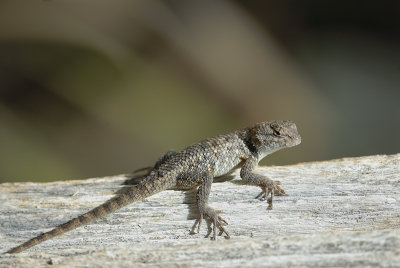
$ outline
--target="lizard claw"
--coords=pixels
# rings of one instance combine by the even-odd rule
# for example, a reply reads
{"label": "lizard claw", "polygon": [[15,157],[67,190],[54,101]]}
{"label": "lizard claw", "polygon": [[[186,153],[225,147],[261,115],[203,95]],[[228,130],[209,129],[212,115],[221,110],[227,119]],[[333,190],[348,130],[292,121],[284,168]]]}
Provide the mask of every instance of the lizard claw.
{"label": "lizard claw", "polygon": [[227,221],[222,218],[221,216],[217,216],[217,218],[212,219],[212,227],[213,235],[211,238],[211,240],[216,240],[216,228],[220,229],[218,235],[221,236],[224,232],[226,236],[225,237],[226,239],[230,239],[230,236],[226,229],[222,226],[227,225],[228,225]]}
{"label": "lizard claw", "polygon": [[[224,225],[228,225],[227,221],[222,218],[223,217],[218,216],[217,225],[216,223],[218,230],[219,228],[219,234],[217,235],[221,236],[224,232],[226,236],[225,237],[226,239],[230,239],[230,236],[226,229],[222,226]],[[215,230],[214,232],[214,238],[213,236],[212,240],[215,240]],[[214,229],[215,227],[215,222],[214,224]]]}
{"label": "lizard claw", "polygon": [[200,213],[200,217],[195,221],[195,223],[192,228],[192,232],[190,233],[195,233],[194,230],[197,224],[197,233],[201,232],[200,231],[201,223],[205,215],[210,219],[209,223],[208,221],[209,231],[206,236],[207,238],[211,233],[212,230],[213,234],[211,238],[211,240],[216,240],[216,229],[218,228],[219,232],[218,234],[220,237],[223,233],[224,234],[226,239],[230,239],[230,236],[228,232],[223,226],[228,225],[228,222],[220,216],[217,214],[221,212],[222,211],[217,211],[209,207],[206,207],[203,213]]}
{"label": "lizard claw", "polygon": [[279,181],[274,181],[274,193],[275,195],[284,196],[288,196],[284,190],[284,189],[279,186],[280,184],[281,186],[281,182]]}
{"label": "lizard claw", "polygon": [[[268,208],[266,209],[271,210],[272,210],[273,206],[273,199],[274,195],[285,196],[287,196],[286,192],[280,187],[281,183],[280,181],[270,181],[272,182],[271,184],[273,185],[265,185],[261,186],[262,190],[262,192],[256,197],[259,198],[262,200],[267,200],[269,204]],[[267,197],[271,194],[270,198]]]}

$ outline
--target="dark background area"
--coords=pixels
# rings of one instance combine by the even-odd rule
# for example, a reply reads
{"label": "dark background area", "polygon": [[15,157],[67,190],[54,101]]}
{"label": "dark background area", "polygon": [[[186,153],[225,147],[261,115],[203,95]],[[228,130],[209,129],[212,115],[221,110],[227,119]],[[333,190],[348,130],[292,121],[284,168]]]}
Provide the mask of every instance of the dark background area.
{"label": "dark background area", "polygon": [[88,2],[73,0],[22,1],[0,0],[0,181],[44,181],[60,179],[75,179],[124,173],[152,164],[161,154],[171,149],[179,150],[202,139],[256,123],[276,119],[289,119],[295,121],[304,140],[300,146],[270,155],[262,164],[273,165],[355,156],[398,153],[400,149],[400,15],[400,1],[229,1],[102,1]]}

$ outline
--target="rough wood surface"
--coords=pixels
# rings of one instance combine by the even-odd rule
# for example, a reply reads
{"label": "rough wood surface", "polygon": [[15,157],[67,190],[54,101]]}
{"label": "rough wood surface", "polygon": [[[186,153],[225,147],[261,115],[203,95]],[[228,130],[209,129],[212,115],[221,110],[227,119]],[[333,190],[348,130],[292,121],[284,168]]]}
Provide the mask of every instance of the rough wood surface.
{"label": "rough wood surface", "polygon": [[[100,267],[104,266],[123,267],[211,267],[338,266],[342,267],[367,266],[400,267],[400,154],[396,155],[360,157],[276,167],[261,167],[257,172],[268,175],[276,180],[280,180],[289,196],[276,197],[273,211],[266,210],[268,204],[254,198],[260,193],[259,188],[242,184],[236,171],[233,176],[220,179],[213,185],[209,203],[214,207],[223,211],[222,216],[231,224],[227,227],[231,235],[231,241],[220,237],[216,242],[204,237],[208,230],[204,223],[200,234],[189,234],[195,213],[193,193],[169,190],[156,195],[140,203],[133,204],[103,219],[44,243],[18,255],[0,254],[0,267],[14,266],[23,267],[54,265],[58,267]],[[0,185],[0,251],[5,251],[22,242],[95,207],[111,197],[120,187],[126,176],[121,176],[49,183],[5,183]]]}

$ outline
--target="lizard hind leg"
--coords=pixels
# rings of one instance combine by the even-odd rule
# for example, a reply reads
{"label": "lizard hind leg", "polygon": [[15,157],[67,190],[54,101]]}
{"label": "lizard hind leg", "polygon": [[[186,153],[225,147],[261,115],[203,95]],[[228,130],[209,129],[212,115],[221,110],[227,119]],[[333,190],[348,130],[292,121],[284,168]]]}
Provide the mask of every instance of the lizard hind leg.
{"label": "lizard hind leg", "polygon": [[[122,184],[126,185],[136,185],[152,172],[154,170],[158,168],[167,161],[174,155],[177,154],[175,151],[170,150],[158,159],[154,166],[147,167],[138,169],[132,172],[131,176]],[[117,194],[120,194],[127,190],[123,189],[119,191],[118,190]]]}
{"label": "lizard hind leg", "polygon": [[[225,236],[228,240],[230,238],[229,234],[223,226],[228,224],[222,217],[218,215],[221,212],[214,209],[208,205],[208,200],[213,180],[213,176],[209,173],[202,173],[199,178],[202,182],[198,189],[196,198],[200,216],[198,220],[196,220],[193,230],[195,227],[196,223],[198,224],[197,228],[197,232],[199,233],[202,221],[204,217],[207,217],[211,222],[213,235],[212,235],[211,239],[214,240],[216,239],[216,230],[218,227],[219,235],[225,234]],[[209,232],[207,236],[211,233]]]}
{"label": "lizard hind leg", "polygon": [[162,156],[161,156],[155,164],[153,168],[153,169],[157,169],[158,168],[167,161],[173,156],[177,154],[178,153],[172,150],[171,150],[167,152]]}

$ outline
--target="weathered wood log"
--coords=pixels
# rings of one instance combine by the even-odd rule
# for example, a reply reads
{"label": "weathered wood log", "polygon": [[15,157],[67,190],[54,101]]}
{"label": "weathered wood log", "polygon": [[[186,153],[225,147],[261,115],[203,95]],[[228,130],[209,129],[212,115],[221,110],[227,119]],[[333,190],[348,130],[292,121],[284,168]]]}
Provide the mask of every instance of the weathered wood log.
{"label": "weathered wood log", "polygon": [[[71,267],[77,266],[152,267],[190,267],[194,266],[217,267],[329,266],[376,266],[391,267],[400,266],[400,154],[343,159],[321,162],[304,163],[288,166],[261,167],[256,171],[282,182],[282,186],[290,196],[275,197],[273,210],[267,210],[268,204],[255,198],[261,191],[258,187],[243,185],[236,171],[232,176],[216,179],[210,197],[210,206],[223,211],[221,215],[230,223],[227,227],[231,235],[230,241],[219,236],[216,242],[204,237],[207,233],[207,225],[203,224],[200,234],[189,234],[196,215],[194,193],[170,190],[157,194],[139,203],[132,204],[102,219],[36,246],[20,254],[0,254],[0,266],[27,266],[52,264]],[[48,183],[5,183],[0,185],[0,251],[3,252],[102,203],[123,187],[122,183],[128,176],[120,176]]]}

